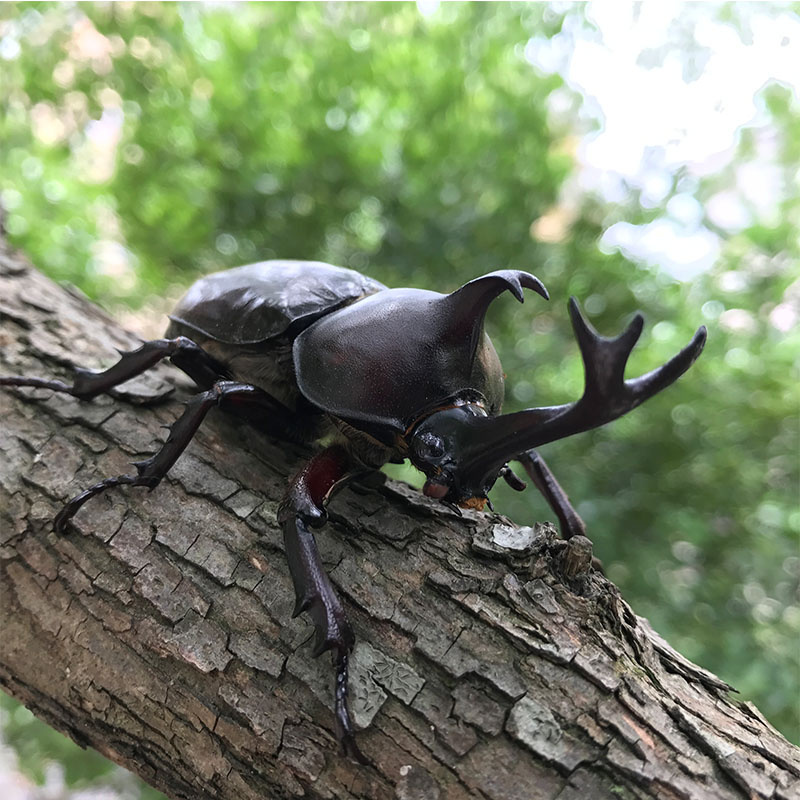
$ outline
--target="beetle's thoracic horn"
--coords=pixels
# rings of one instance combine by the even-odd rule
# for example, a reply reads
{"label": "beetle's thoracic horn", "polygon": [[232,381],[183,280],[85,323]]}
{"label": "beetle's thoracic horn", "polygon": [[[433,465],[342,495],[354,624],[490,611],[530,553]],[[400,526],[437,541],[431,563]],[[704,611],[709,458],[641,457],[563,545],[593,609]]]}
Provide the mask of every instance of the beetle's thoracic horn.
{"label": "beetle's thoracic horn", "polygon": [[635,379],[624,381],[624,371],[628,358],[642,331],[644,319],[638,313],[623,333],[611,339],[600,336],[583,317],[574,296],[569,302],[569,312],[584,364],[585,384],[583,395],[577,402],[559,406],[530,409],[497,417],[477,418],[471,421],[475,438],[481,443],[472,450],[473,455],[462,464],[461,476],[473,486],[491,481],[505,462],[537,446],[603,425],[623,415],[671,384],[686,371],[701,353],[706,339],[706,329],[701,325],[688,345],[664,365]]}
{"label": "beetle's thoracic horn", "polygon": [[539,279],[528,273],[516,270],[498,270],[470,281],[457,290],[444,297],[440,302],[442,319],[447,321],[447,331],[454,340],[464,340],[470,336],[470,353],[473,353],[483,330],[483,320],[491,302],[506,290],[510,291],[519,302],[524,302],[523,287],[533,290],[549,301],[548,292]]}
{"label": "beetle's thoracic horn", "polygon": [[540,281],[531,274],[514,270],[502,270],[475,279],[448,295],[416,289],[383,290],[321,318],[298,336],[294,344],[294,361],[298,385],[304,397],[323,410],[346,420],[359,420],[392,427],[401,433],[426,412],[468,391],[482,396],[488,408],[499,409],[503,398],[502,368],[490,341],[483,335],[485,314],[493,299],[508,289],[520,301],[526,287],[547,298],[547,293]]}

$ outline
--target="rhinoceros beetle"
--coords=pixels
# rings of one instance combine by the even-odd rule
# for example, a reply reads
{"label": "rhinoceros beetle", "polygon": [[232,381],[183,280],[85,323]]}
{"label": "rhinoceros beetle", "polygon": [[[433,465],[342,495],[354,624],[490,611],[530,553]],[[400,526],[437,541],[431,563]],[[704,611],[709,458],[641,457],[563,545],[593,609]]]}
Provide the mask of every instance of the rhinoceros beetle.
{"label": "rhinoceros beetle", "polygon": [[326,522],[325,504],[333,490],[358,473],[406,458],[425,475],[424,494],[455,507],[483,508],[494,482],[501,476],[517,491],[526,486],[508,467],[508,460],[518,460],[554,510],[565,538],[584,533],[584,524],[534,447],[605,424],[623,415],[674,382],[700,354],[707,334],[701,326],[689,344],[666,364],[639,378],[624,381],[625,364],[643,328],[643,318],[637,314],[624,332],[613,340],[599,336],[583,317],[573,297],[568,308],[584,364],[585,388],[578,402],[501,415],[504,382],[500,361],[484,329],[484,316],[492,300],[508,289],[521,303],[525,288],[549,299],[543,284],[530,273],[502,269],[472,280],[450,294],[409,288],[391,289],[352,270],[317,262],[273,260],[212,274],[198,280],[176,306],[164,338],[144,344],[101,373],[78,370],[71,386],[61,381],[22,377],[0,377],[0,385],[45,387],[86,400],[107,391],[167,358],[192,378],[201,391],[190,399],[159,452],[135,465],[137,473],[105,479],[70,500],[54,520],[59,533],[88,499],[111,487],[123,485],[155,487],[186,448],[210,408],[217,406],[247,410],[249,418],[277,436],[312,441],[333,432],[335,442],[314,456],[290,482],[277,514],[296,595],[295,616],[307,610],[315,627],[315,656],[331,649],[335,668],[335,723],[344,753],[361,760],[347,704],[348,657],[355,636],[322,564],[312,531]]}

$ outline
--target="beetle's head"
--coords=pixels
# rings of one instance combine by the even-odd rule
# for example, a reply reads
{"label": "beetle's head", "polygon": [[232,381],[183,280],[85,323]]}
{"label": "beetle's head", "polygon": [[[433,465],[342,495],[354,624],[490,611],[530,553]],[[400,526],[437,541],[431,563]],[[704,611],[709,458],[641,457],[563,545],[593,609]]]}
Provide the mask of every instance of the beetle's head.
{"label": "beetle's head", "polygon": [[597,427],[620,417],[677,380],[692,364],[703,350],[707,331],[701,327],[687,346],[662,366],[637,378],[624,380],[624,372],[628,358],[642,331],[643,319],[638,314],[621,335],[611,339],[600,336],[581,315],[577,302],[572,298],[569,307],[575,332],[584,362],[585,381],[583,395],[578,401],[564,405],[535,408],[498,416],[490,415],[474,397],[466,398],[458,405],[436,410],[422,418],[411,430],[408,442],[411,462],[428,477],[423,490],[427,496],[466,507],[481,508],[498,476],[502,474],[513,488],[522,489],[525,485],[506,470],[507,462],[541,445]]}
{"label": "beetle's head", "polygon": [[467,403],[431,413],[415,426],[409,442],[409,456],[412,464],[426,475],[423,491],[426,496],[465,507],[482,509],[486,501],[487,494],[496,480],[500,467],[486,471],[470,468],[481,448],[480,438],[475,422],[487,419],[487,413],[480,404]]}

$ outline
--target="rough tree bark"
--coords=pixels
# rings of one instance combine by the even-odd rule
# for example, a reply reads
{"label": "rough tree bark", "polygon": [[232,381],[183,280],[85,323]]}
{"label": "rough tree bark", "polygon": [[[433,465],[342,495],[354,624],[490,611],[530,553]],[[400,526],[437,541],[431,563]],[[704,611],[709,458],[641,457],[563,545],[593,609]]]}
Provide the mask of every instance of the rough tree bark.
{"label": "rough tree bark", "polygon": [[[318,536],[325,560],[357,632],[351,692],[362,748],[374,764],[361,767],[338,756],[332,730],[330,664],[309,658],[311,627],[302,619],[290,620],[293,596],[274,513],[287,479],[305,455],[301,449],[269,440],[224,415],[214,414],[162,485],[152,492],[117,490],[95,499],[80,511],[69,536],[55,536],[50,522],[64,500],[102,477],[129,471],[129,462],[151,453],[180,408],[178,399],[144,407],[103,396],[88,404],[42,390],[3,390],[0,489],[2,578],[0,684],[49,724],[134,771],[173,798],[361,797],[415,799],[510,798],[797,798],[800,794],[800,756],[749,703],[736,702],[723,681],[685,660],[634,614],[611,583],[582,564],[580,547],[568,548],[548,523],[519,529],[498,516],[467,513],[461,520],[402,485],[354,486],[333,499],[328,528]],[[136,341],[88,302],[50,283],[0,241],[0,374],[68,376],[71,365],[104,366]],[[133,386],[138,393],[156,395],[180,373],[165,366]]]}

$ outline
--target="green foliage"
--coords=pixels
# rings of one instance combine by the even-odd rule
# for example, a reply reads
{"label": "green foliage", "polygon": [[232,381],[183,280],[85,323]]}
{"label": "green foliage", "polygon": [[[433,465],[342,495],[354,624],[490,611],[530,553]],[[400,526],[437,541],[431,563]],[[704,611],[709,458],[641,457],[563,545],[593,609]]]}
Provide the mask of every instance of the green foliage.
{"label": "green foliage", "polygon": [[88,786],[95,788],[105,786],[123,793],[130,800],[165,800],[164,795],[145,785],[125,770],[114,765],[94,750],[83,750],[70,740],[33,716],[30,711],[6,695],[0,694],[0,720],[2,724],[2,742],[15,750],[20,769],[39,785],[45,784],[48,765],[56,762],[64,770],[63,781],[67,786],[77,789]]}
{"label": "green foliage", "polygon": [[[657,216],[633,195],[621,207],[587,196],[557,235],[541,236],[530,225],[558,204],[562,185],[574,169],[573,120],[561,128],[547,110],[553,97],[579,107],[557,77],[539,75],[522,57],[528,38],[557,34],[563,17],[543,4],[445,4],[427,18],[412,4],[247,4],[243,5],[145,4],[37,4],[6,7],[0,43],[12,57],[0,63],[0,167],[10,235],[50,275],[73,282],[105,304],[142,305],[202,272],[273,256],[322,259],[360,269],[388,283],[448,290],[484,271],[505,267],[531,269],[546,283],[554,300],[548,305],[532,295],[521,308],[509,296],[496,301],[489,323],[508,376],[507,409],[562,402],[579,396],[582,371],[564,305],[569,294],[578,295],[600,332],[616,333],[636,307],[643,310],[649,325],[629,369],[637,374],[657,366],[685,344],[699,323],[709,325],[708,349],[684,380],[616,424],[545,448],[545,454],[590,526],[597,553],[634,607],[683,653],[730,681],[792,739],[800,740],[796,698],[800,634],[798,532],[797,330],[800,112],[796,96],[778,87],[766,87],[759,100],[775,142],[774,160],[785,190],[772,217],[753,207],[747,228],[722,231],[722,254],[713,270],[688,283],[597,246],[602,234],[616,220],[642,225]],[[730,164],[699,182],[675,174],[673,192],[689,193],[703,204],[734,184],[737,170],[759,155],[759,129],[745,129]],[[497,487],[494,505],[520,522],[550,516],[533,491],[520,496]]]}
{"label": "green foliage", "polygon": [[[25,38],[23,52],[8,67],[4,139],[10,146],[3,165],[10,186],[24,186],[9,220],[10,232],[43,257],[42,266],[104,300],[119,297],[135,302],[149,286],[159,291],[169,280],[188,281],[196,272],[278,254],[323,257],[406,282],[430,282],[432,272],[467,277],[511,259],[529,263],[537,250],[527,233],[529,224],[552,203],[571,162],[554,148],[544,103],[558,79],[535,79],[520,54],[520,44],[543,26],[543,8],[445,8],[435,19],[425,20],[412,4],[299,5],[274,4],[205,9],[195,6],[121,6],[110,4],[79,8],[27,8],[18,19],[19,29],[50,32]],[[101,157],[88,164],[91,140],[124,118],[113,176],[107,181]],[[84,11],[109,43],[100,57],[64,60],[64,51],[87,52]],[[52,117],[74,119],[54,142],[30,141],[30,121],[38,115],[43,132]],[[119,241],[128,249],[129,269],[115,262],[116,273],[98,257],[98,238]],[[470,230],[470,241],[453,231]]]}

